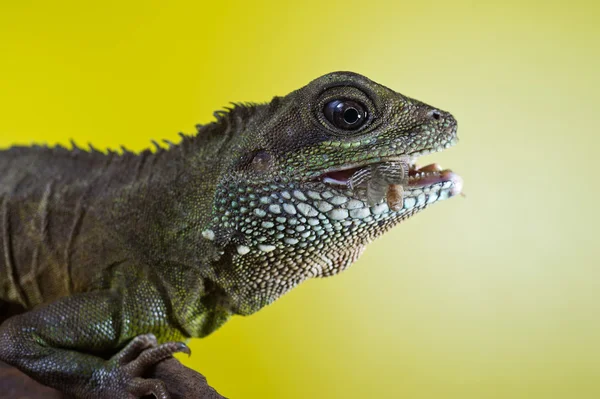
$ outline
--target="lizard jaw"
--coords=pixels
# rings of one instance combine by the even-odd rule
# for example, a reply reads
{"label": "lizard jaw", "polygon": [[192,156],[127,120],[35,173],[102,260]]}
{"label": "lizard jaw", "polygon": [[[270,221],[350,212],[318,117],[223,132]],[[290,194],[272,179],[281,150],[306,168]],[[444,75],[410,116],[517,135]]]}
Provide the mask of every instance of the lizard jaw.
{"label": "lizard jaw", "polygon": [[[428,187],[440,183],[444,183],[448,181],[452,182],[452,188],[450,194],[453,196],[461,193],[463,184],[462,178],[457,174],[448,169],[443,169],[438,163],[430,164],[419,168],[414,162],[410,164],[409,173],[409,180],[406,189],[414,189]],[[363,166],[347,168],[331,171],[326,173],[321,176],[321,181],[326,184],[334,186],[340,186],[347,187],[350,179],[353,174],[362,168],[369,165],[363,165]]]}

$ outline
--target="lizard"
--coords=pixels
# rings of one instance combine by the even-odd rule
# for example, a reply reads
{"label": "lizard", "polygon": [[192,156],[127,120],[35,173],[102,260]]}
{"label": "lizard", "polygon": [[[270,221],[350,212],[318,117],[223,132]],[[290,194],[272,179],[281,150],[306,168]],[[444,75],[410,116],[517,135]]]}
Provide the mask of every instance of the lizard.
{"label": "lizard", "polygon": [[[181,134],[181,142],[137,152],[88,149],[40,145],[13,147],[0,151],[0,304],[19,308],[15,315],[0,317],[0,359],[40,382],[77,398],[138,398],[148,394],[163,399],[170,397],[163,380],[142,377],[144,370],[178,352],[190,352],[185,343],[191,337],[205,337],[224,324],[233,315],[251,315],[309,278],[334,276],[356,261],[368,244],[394,226],[432,204],[461,193],[462,177],[436,164],[420,167],[416,163],[420,156],[449,148],[458,141],[456,119],[449,113],[389,89],[361,75],[350,72],[334,72],[319,77],[303,87],[267,103],[236,103],[216,113],[213,122],[199,126],[194,134]],[[402,200],[389,207],[382,187],[380,198],[368,198],[350,183],[360,170],[398,163],[408,170],[403,180],[378,178],[395,193],[400,185]]]}

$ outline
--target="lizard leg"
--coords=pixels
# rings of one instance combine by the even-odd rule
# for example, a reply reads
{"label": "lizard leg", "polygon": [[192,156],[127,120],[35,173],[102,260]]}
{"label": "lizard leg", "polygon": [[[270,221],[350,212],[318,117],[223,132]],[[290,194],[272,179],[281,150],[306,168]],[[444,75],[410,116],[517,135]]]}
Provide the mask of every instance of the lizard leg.
{"label": "lizard leg", "polygon": [[[161,309],[158,297],[153,298],[154,307],[142,308],[135,306],[130,309],[131,303],[113,291],[100,291],[71,296],[6,320],[0,327],[0,359],[18,368],[43,384],[53,387],[78,398],[97,399],[109,397],[118,398],[137,398],[150,394],[161,399],[170,398],[162,380],[141,378],[147,369],[177,352],[190,353],[184,343],[170,342],[158,345],[155,336],[149,335],[134,336],[153,330],[164,333],[162,338],[178,338],[176,334],[165,333],[167,321],[152,315],[167,314]],[[99,355],[118,352],[108,360]],[[122,349],[118,351],[132,337],[131,342]]]}

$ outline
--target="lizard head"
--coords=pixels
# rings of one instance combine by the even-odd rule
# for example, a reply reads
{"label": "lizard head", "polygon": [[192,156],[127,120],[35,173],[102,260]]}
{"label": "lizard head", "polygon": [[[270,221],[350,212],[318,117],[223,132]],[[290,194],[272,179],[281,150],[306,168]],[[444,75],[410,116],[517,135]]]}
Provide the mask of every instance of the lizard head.
{"label": "lizard head", "polygon": [[[448,148],[457,142],[457,123],[450,114],[398,93],[355,73],[337,72],[325,75],[284,97],[275,97],[272,103],[230,112],[237,116],[237,131],[228,148],[232,150],[222,160],[222,178],[215,191],[212,223],[206,231],[209,237],[216,235],[223,254],[221,270],[226,270],[229,278],[215,277],[223,281],[236,313],[249,315],[308,278],[335,275],[354,262],[368,243],[398,223],[434,203],[461,193],[462,182],[459,176],[434,164],[419,169],[415,162],[419,156]],[[364,196],[370,182],[385,192],[388,182],[380,177],[378,182],[367,171],[395,161],[403,166],[407,175],[400,187],[400,205],[390,206],[383,196],[373,201]],[[362,174],[365,179],[353,187],[353,177]]]}

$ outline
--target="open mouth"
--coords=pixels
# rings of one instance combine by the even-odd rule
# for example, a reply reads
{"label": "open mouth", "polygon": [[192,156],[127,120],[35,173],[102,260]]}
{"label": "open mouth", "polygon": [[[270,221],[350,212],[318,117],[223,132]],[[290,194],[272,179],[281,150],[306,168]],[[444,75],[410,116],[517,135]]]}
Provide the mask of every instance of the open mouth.
{"label": "open mouth", "polygon": [[[420,167],[413,163],[410,166],[408,173],[409,178],[408,183],[408,188],[420,188],[429,186],[451,180],[455,182],[461,178],[449,169],[443,169],[439,164],[435,163]],[[342,186],[348,186],[349,181],[353,175],[365,166],[356,167],[328,172],[322,175],[322,181],[328,184]]]}
{"label": "open mouth", "polygon": [[[448,190],[449,198],[462,192],[462,178],[449,169],[443,169],[440,165],[435,163],[420,167],[415,164],[414,160],[408,161],[406,156],[400,165],[397,160],[390,160],[337,169],[328,171],[319,177],[319,180],[328,185],[348,188],[355,191],[355,193],[366,192],[367,201],[371,206],[383,200],[387,202],[391,210],[398,210],[402,208],[403,198],[410,194],[411,190],[421,189],[436,186],[441,186]],[[398,173],[394,176],[395,181],[386,180],[381,180],[381,174],[376,178],[372,171],[380,168],[389,168],[381,170],[394,170]]]}

